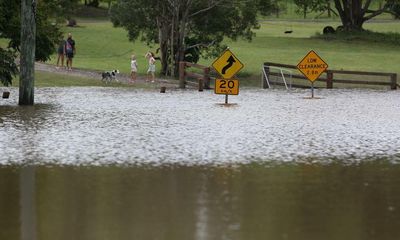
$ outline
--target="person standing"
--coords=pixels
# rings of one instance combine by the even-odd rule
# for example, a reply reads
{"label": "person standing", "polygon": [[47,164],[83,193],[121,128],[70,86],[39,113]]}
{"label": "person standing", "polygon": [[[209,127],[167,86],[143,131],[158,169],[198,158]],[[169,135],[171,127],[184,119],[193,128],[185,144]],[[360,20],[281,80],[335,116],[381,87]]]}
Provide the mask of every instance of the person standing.
{"label": "person standing", "polygon": [[70,33],[68,33],[68,37],[65,44],[65,52],[67,59],[66,63],[67,67],[68,70],[72,70],[72,66],[73,58],[76,53],[75,41],[72,38],[72,34]]}
{"label": "person standing", "polygon": [[133,55],[131,57],[131,82],[135,82],[137,73],[137,64],[136,57],[137,56]]}
{"label": "person standing", "polygon": [[148,59],[149,67],[147,71],[147,80],[149,81],[151,76],[151,82],[154,82],[155,80],[155,65],[156,59],[155,61],[154,54],[151,52],[147,52],[145,56]]}
{"label": "person standing", "polygon": [[63,38],[60,42],[57,50],[58,56],[57,62],[56,69],[59,69],[60,65],[59,66],[60,62],[61,60],[61,65],[62,69],[64,66],[64,62],[65,48],[66,40],[64,39]]}

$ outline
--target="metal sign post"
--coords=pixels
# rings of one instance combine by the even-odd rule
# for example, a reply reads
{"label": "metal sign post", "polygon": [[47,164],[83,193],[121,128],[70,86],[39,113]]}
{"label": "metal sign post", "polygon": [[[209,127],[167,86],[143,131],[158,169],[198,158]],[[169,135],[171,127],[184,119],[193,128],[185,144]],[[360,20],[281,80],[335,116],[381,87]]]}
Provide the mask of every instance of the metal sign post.
{"label": "metal sign post", "polygon": [[311,98],[314,98],[314,82],[311,82],[311,95],[312,93]]}

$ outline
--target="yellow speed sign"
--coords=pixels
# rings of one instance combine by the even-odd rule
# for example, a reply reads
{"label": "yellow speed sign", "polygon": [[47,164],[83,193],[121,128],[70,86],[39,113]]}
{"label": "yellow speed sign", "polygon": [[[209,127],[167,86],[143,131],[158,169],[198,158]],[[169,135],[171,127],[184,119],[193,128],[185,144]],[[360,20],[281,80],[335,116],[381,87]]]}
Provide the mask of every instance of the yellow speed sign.
{"label": "yellow speed sign", "polygon": [[216,79],[215,82],[215,94],[234,95],[238,95],[239,93],[239,80],[231,79]]}

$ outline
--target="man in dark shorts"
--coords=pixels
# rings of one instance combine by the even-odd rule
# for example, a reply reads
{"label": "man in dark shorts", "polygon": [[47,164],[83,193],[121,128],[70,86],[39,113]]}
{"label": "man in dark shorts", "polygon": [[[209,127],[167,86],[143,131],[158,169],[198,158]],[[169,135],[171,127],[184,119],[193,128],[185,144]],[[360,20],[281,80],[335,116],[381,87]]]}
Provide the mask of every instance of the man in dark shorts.
{"label": "man in dark shorts", "polygon": [[66,62],[68,71],[69,70],[72,70],[72,60],[74,56],[76,53],[75,41],[72,39],[72,35],[73,34],[69,33],[65,45],[65,53],[67,58],[67,62]]}

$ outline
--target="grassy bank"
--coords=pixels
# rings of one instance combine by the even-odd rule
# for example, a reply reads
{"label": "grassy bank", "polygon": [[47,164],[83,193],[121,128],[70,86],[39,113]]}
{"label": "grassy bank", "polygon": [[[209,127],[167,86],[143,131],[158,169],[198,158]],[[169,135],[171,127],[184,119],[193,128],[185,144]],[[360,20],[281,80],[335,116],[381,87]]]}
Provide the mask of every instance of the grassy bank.
{"label": "grassy bank", "polygon": [[[351,41],[345,40],[329,40],[312,37],[321,32],[324,26],[330,25],[334,27],[339,26],[340,22],[277,21],[263,21],[252,42],[242,41],[226,41],[230,48],[245,65],[239,76],[243,79],[259,79],[260,69],[263,62],[267,61],[291,64],[297,64],[308,51],[314,49],[328,64],[331,69],[357,70],[391,72],[399,72],[397,65],[400,60],[400,46],[383,42],[372,42],[355,39]],[[72,32],[77,44],[77,54],[73,64],[78,67],[99,70],[118,69],[125,73],[129,73],[130,65],[130,55],[134,53],[138,56],[139,74],[145,74],[147,65],[144,55],[147,50],[155,51],[156,47],[150,47],[138,41],[134,43],[128,41],[126,30],[118,28],[113,28],[111,23],[106,21],[88,22],[81,22],[80,27],[64,29],[68,32]],[[365,29],[381,32],[400,32],[400,22],[372,22],[365,25]],[[203,59],[200,63],[206,65],[212,64],[213,59]],[[285,30],[292,30],[292,34],[285,34]],[[52,62],[56,60],[54,55]]]}
{"label": "grassy bank", "polygon": [[[329,65],[330,69],[358,70],[363,71],[400,72],[397,62],[400,62],[400,46],[383,42],[375,42],[356,39],[350,41],[342,39],[330,40],[315,38],[316,33],[321,33],[323,27],[330,25],[336,27],[340,22],[288,22],[266,21],[261,24],[261,29],[256,31],[256,36],[252,42],[228,42],[231,48],[246,65],[242,75],[249,79],[259,79],[260,70],[262,63],[268,61],[296,65],[302,59],[305,54],[311,50],[315,50]],[[385,32],[390,31],[400,32],[400,22],[393,23],[370,23],[365,25],[366,29]],[[293,30],[291,34],[283,33],[288,29]],[[209,64],[211,61],[201,61],[205,64]]]}

